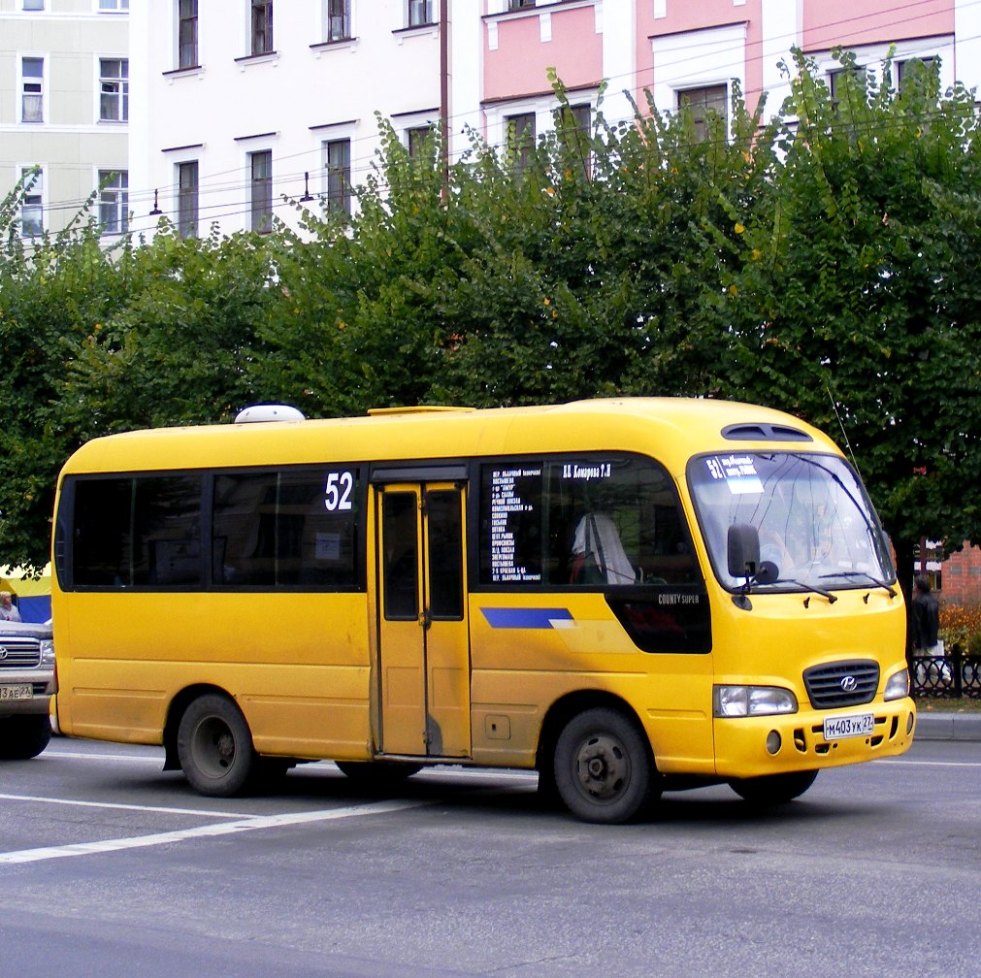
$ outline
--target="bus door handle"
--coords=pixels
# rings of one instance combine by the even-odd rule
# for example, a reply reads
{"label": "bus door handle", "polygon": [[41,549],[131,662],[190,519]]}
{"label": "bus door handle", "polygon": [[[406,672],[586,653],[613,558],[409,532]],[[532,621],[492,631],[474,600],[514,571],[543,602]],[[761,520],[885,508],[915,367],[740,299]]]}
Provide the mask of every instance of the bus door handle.
{"label": "bus door handle", "polygon": [[431,611],[427,608],[421,612],[419,620],[421,625],[424,630],[430,630],[433,621]]}

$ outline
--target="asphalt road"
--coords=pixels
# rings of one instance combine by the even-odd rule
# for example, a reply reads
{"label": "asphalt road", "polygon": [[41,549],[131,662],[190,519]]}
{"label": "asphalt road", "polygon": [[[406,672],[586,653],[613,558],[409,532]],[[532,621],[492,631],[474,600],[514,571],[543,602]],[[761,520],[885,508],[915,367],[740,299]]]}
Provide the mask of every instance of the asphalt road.
{"label": "asphalt road", "polygon": [[981,743],[921,741],[904,758],[823,773],[804,798],[768,814],[755,813],[725,787],[668,795],[651,821],[624,827],[587,826],[538,804],[534,777],[515,772],[473,772],[452,768],[421,774],[388,797],[364,795],[329,764],[308,765],[291,774],[278,795],[218,801],[193,794],[179,774],[161,772],[161,751],[57,738],[36,761],[0,764],[0,978],[67,975],[77,978],[407,978],[580,978],[732,976],[977,978],[981,971],[981,839]]}

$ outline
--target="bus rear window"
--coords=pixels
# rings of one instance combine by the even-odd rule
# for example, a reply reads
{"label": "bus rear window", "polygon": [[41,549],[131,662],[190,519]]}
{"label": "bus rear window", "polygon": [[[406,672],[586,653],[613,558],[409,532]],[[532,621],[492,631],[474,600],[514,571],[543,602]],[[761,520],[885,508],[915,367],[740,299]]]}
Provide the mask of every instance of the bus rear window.
{"label": "bus rear window", "polygon": [[193,586],[201,584],[200,515],[201,479],[198,475],[152,476],[81,480],[76,483],[74,495],[74,584],[78,586],[152,587]]}

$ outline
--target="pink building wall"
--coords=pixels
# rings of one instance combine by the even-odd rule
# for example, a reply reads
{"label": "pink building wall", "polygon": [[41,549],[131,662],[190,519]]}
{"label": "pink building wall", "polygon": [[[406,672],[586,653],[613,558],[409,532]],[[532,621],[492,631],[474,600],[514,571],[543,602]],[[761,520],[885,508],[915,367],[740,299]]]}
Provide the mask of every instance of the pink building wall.
{"label": "pink building wall", "polygon": [[[900,47],[897,57],[931,55],[931,39],[943,39],[935,46],[945,68],[940,81],[948,85],[956,78],[971,83],[981,56],[981,5],[975,0],[594,0],[541,0],[532,8],[504,12],[502,0],[485,0],[483,20],[484,36],[482,101],[485,105],[548,93],[546,69],[553,65],[569,89],[593,87],[603,79],[609,82],[608,98],[626,89],[643,110],[646,106],[645,90],[654,90],[659,108],[673,111],[675,94],[680,88],[724,84],[741,78],[746,103],[752,112],[764,90],[768,92],[768,112],[774,112],[787,92],[787,80],[778,67],[796,46],[826,62],[832,47],[877,49],[866,57],[881,58],[893,41]],[[542,25],[550,23],[550,39],[542,40]],[[686,66],[693,66],[691,83],[684,77]],[[968,67],[966,80],[958,69]]]}
{"label": "pink building wall", "polygon": [[835,46],[848,47],[904,39],[952,34],[954,30],[954,0],[924,0],[884,3],[880,0],[809,0],[804,4],[803,21],[803,47],[805,51],[823,51]]}
{"label": "pink building wall", "polygon": [[[592,5],[565,9],[558,4],[541,8],[533,8],[519,14],[494,19],[498,36],[497,50],[490,50],[487,44],[488,25],[485,18],[484,85],[483,98],[490,101],[500,98],[547,92],[549,88],[547,73],[548,67],[554,67],[567,88],[572,88],[598,84],[603,78],[602,34],[596,32],[596,15]],[[543,15],[551,17],[551,40],[543,43],[540,32],[540,19]]]}

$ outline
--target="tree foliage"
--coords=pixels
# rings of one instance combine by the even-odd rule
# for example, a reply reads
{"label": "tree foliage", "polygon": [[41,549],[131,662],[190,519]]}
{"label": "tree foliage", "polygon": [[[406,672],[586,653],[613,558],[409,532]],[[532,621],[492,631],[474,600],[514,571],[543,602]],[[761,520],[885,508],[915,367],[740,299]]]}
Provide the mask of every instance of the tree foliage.
{"label": "tree foliage", "polygon": [[0,495],[0,562],[44,563],[55,475],[66,456],[87,437],[132,427],[228,420],[244,403],[287,400],[313,416],[357,414],[369,407],[416,403],[523,404],[620,393],[733,397],[785,408],[839,435],[861,469],[906,565],[912,542],[922,536],[979,539],[979,330],[978,121],[968,92],[939,93],[936,71],[913,72],[901,93],[873,80],[842,54],[846,73],[836,101],[802,56],[790,67],[792,94],[766,129],[735,92],[729,121],[713,120],[704,139],[687,112],[665,117],[648,101],[629,123],[610,125],[599,110],[590,133],[580,130],[558,79],[556,127],[533,147],[491,150],[474,134],[470,153],[444,171],[440,133],[412,157],[387,125],[374,174],[357,192],[355,217],[307,209],[297,201],[301,230],[183,239],[165,223],[150,242],[129,242],[107,255],[91,220],[27,248],[15,232],[19,190],[0,204],[0,331],[6,353]]}

